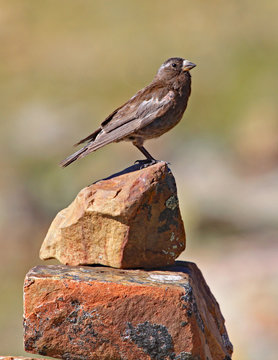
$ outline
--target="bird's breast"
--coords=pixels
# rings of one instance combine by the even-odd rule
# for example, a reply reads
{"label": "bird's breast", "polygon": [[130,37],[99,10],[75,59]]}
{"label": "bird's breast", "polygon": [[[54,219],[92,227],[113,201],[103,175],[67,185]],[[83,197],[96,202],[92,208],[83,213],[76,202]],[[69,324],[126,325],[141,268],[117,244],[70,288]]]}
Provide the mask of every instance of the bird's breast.
{"label": "bird's breast", "polygon": [[137,131],[136,130],[136,134],[145,139],[149,139],[161,136],[163,134],[168,131],[176,125],[181,119],[186,108],[189,95],[185,94],[180,95],[176,93],[174,97],[172,92],[169,92],[169,95],[166,95],[172,97],[171,101],[172,105],[163,112],[163,108],[159,115],[149,124]]}

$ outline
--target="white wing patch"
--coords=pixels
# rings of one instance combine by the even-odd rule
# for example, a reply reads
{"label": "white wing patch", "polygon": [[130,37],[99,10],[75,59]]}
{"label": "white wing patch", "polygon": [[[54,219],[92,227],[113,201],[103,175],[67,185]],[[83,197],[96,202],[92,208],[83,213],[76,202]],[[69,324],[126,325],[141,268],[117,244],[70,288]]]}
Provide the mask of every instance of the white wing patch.
{"label": "white wing patch", "polygon": [[156,97],[153,97],[148,100],[144,100],[138,107],[137,112],[137,116],[141,117],[145,115],[150,115],[158,110],[174,98],[174,93],[173,91],[169,91],[164,97],[160,99]]}
{"label": "white wing patch", "polygon": [[156,98],[154,101],[154,98],[150,98],[149,100],[144,100],[139,106],[139,107],[143,107],[148,105],[149,104],[153,102],[155,102],[159,99]]}
{"label": "white wing patch", "polygon": [[135,103],[130,104],[128,103],[117,112],[111,121],[104,125],[101,132],[98,137],[99,142],[102,136],[113,131],[116,138],[116,129],[122,129],[122,134],[126,135],[139,128],[148,124],[151,120],[155,118],[158,113],[162,110],[164,106],[170,105],[173,98],[175,96],[173,91],[169,91],[165,96],[161,98],[155,97],[151,97],[150,99],[142,101],[137,108]]}

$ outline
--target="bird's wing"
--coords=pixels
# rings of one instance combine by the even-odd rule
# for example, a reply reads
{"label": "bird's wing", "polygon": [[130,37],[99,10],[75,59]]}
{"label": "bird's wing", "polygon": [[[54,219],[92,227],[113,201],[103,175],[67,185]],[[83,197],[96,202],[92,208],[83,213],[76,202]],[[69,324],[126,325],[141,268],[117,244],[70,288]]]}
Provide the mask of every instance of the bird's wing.
{"label": "bird's wing", "polygon": [[[164,88],[158,89],[154,92],[148,91],[148,87],[143,90],[145,91],[140,91],[124,105],[116,110],[103,122],[98,130],[95,138],[82,148],[70,156],[61,163],[61,166],[66,166],[78,159],[83,157],[96,150],[112,142],[118,141],[124,138],[149,124],[154,120],[164,115],[173,105],[174,92]],[[85,139],[89,140],[90,136]],[[92,134],[95,135],[96,132]]]}
{"label": "bird's wing", "polygon": [[112,115],[108,117],[101,123],[101,127],[106,134],[112,131],[129,123],[131,123],[130,125],[134,124],[134,131],[138,125],[137,120],[142,123],[142,127],[146,126],[149,121],[156,117],[156,113],[164,107],[167,107],[167,105],[173,97],[172,91],[170,91],[165,87],[160,87],[155,84],[151,84],[145,88],[141,90],[122,106],[115,111]]}
{"label": "bird's wing", "polygon": [[[155,111],[159,106],[163,104],[164,100],[163,98],[168,92],[167,88],[156,83],[151,83],[150,85],[139,91],[130,99],[125,103],[116,109],[108,116],[105,119],[97,129],[92,133],[86,137],[80,140],[75,146],[79,145],[86,142],[94,141],[99,134],[100,134],[102,129],[106,133],[107,133],[139,117],[142,117],[146,112],[146,114],[150,111]],[[152,94],[155,87],[155,92],[157,96],[152,102]],[[162,101],[159,105],[159,103],[162,99]]]}
{"label": "bird's wing", "polygon": [[[82,139],[77,143],[73,146],[81,145],[80,144],[91,141],[95,140],[96,136],[101,132],[102,128],[102,126],[101,126],[98,128],[92,133],[86,137]],[[110,121],[113,117],[125,104],[120,107],[114,110],[102,123],[103,124]]]}
{"label": "bird's wing", "polygon": [[148,95],[144,101],[141,96],[140,98],[141,104],[132,99],[116,113],[110,121],[101,125],[102,130],[93,142],[87,145],[89,150],[93,151],[111,142],[120,140],[124,138],[149,124],[154,120],[164,115],[173,105],[173,101],[174,93],[171,91],[162,91],[156,93],[157,97]]}

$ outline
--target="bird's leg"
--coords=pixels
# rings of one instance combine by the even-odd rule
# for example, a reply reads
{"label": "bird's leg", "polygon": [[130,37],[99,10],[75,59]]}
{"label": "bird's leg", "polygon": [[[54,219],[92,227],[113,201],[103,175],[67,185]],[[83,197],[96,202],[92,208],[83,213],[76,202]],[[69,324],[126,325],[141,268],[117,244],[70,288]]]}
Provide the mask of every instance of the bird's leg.
{"label": "bird's leg", "polygon": [[156,161],[152,156],[143,146],[135,145],[146,157],[148,161]]}
{"label": "bird's leg", "polygon": [[146,167],[152,165],[158,162],[158,160],[154,159],[148,151],[141,145],[134,144],[138,149],[139,150],[146,156],[146,159],[142,160],[138,160],[134,163],[137,163],[141,165],[143,167],[141,168]]}

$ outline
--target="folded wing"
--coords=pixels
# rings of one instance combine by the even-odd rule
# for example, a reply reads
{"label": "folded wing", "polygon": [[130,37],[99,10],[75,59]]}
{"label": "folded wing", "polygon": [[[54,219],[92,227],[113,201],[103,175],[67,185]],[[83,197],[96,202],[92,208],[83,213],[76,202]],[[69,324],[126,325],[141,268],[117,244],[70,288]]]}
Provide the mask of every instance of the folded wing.
{"label": "folded wing", "polygon": [[[64,160],[60,165],[64,167],[69,165],[74,161],[85,156],[94,151],[112,142],[118,141],[127,137],[138,130],[141,129],[149,124],[157,118],[161,117],[173,105],[173,92],[168,90],[164,87],[155,92],[152,92],[151,85],[143,90],[145,92],[139,91],[137,94],[121,107],[117,109],[103,121],[100,128],[95,131],[95,132],[79,142],[81,143],[89,140],[89,143],[79,150]],[[155,93],[156,97],[150,96]]]}

